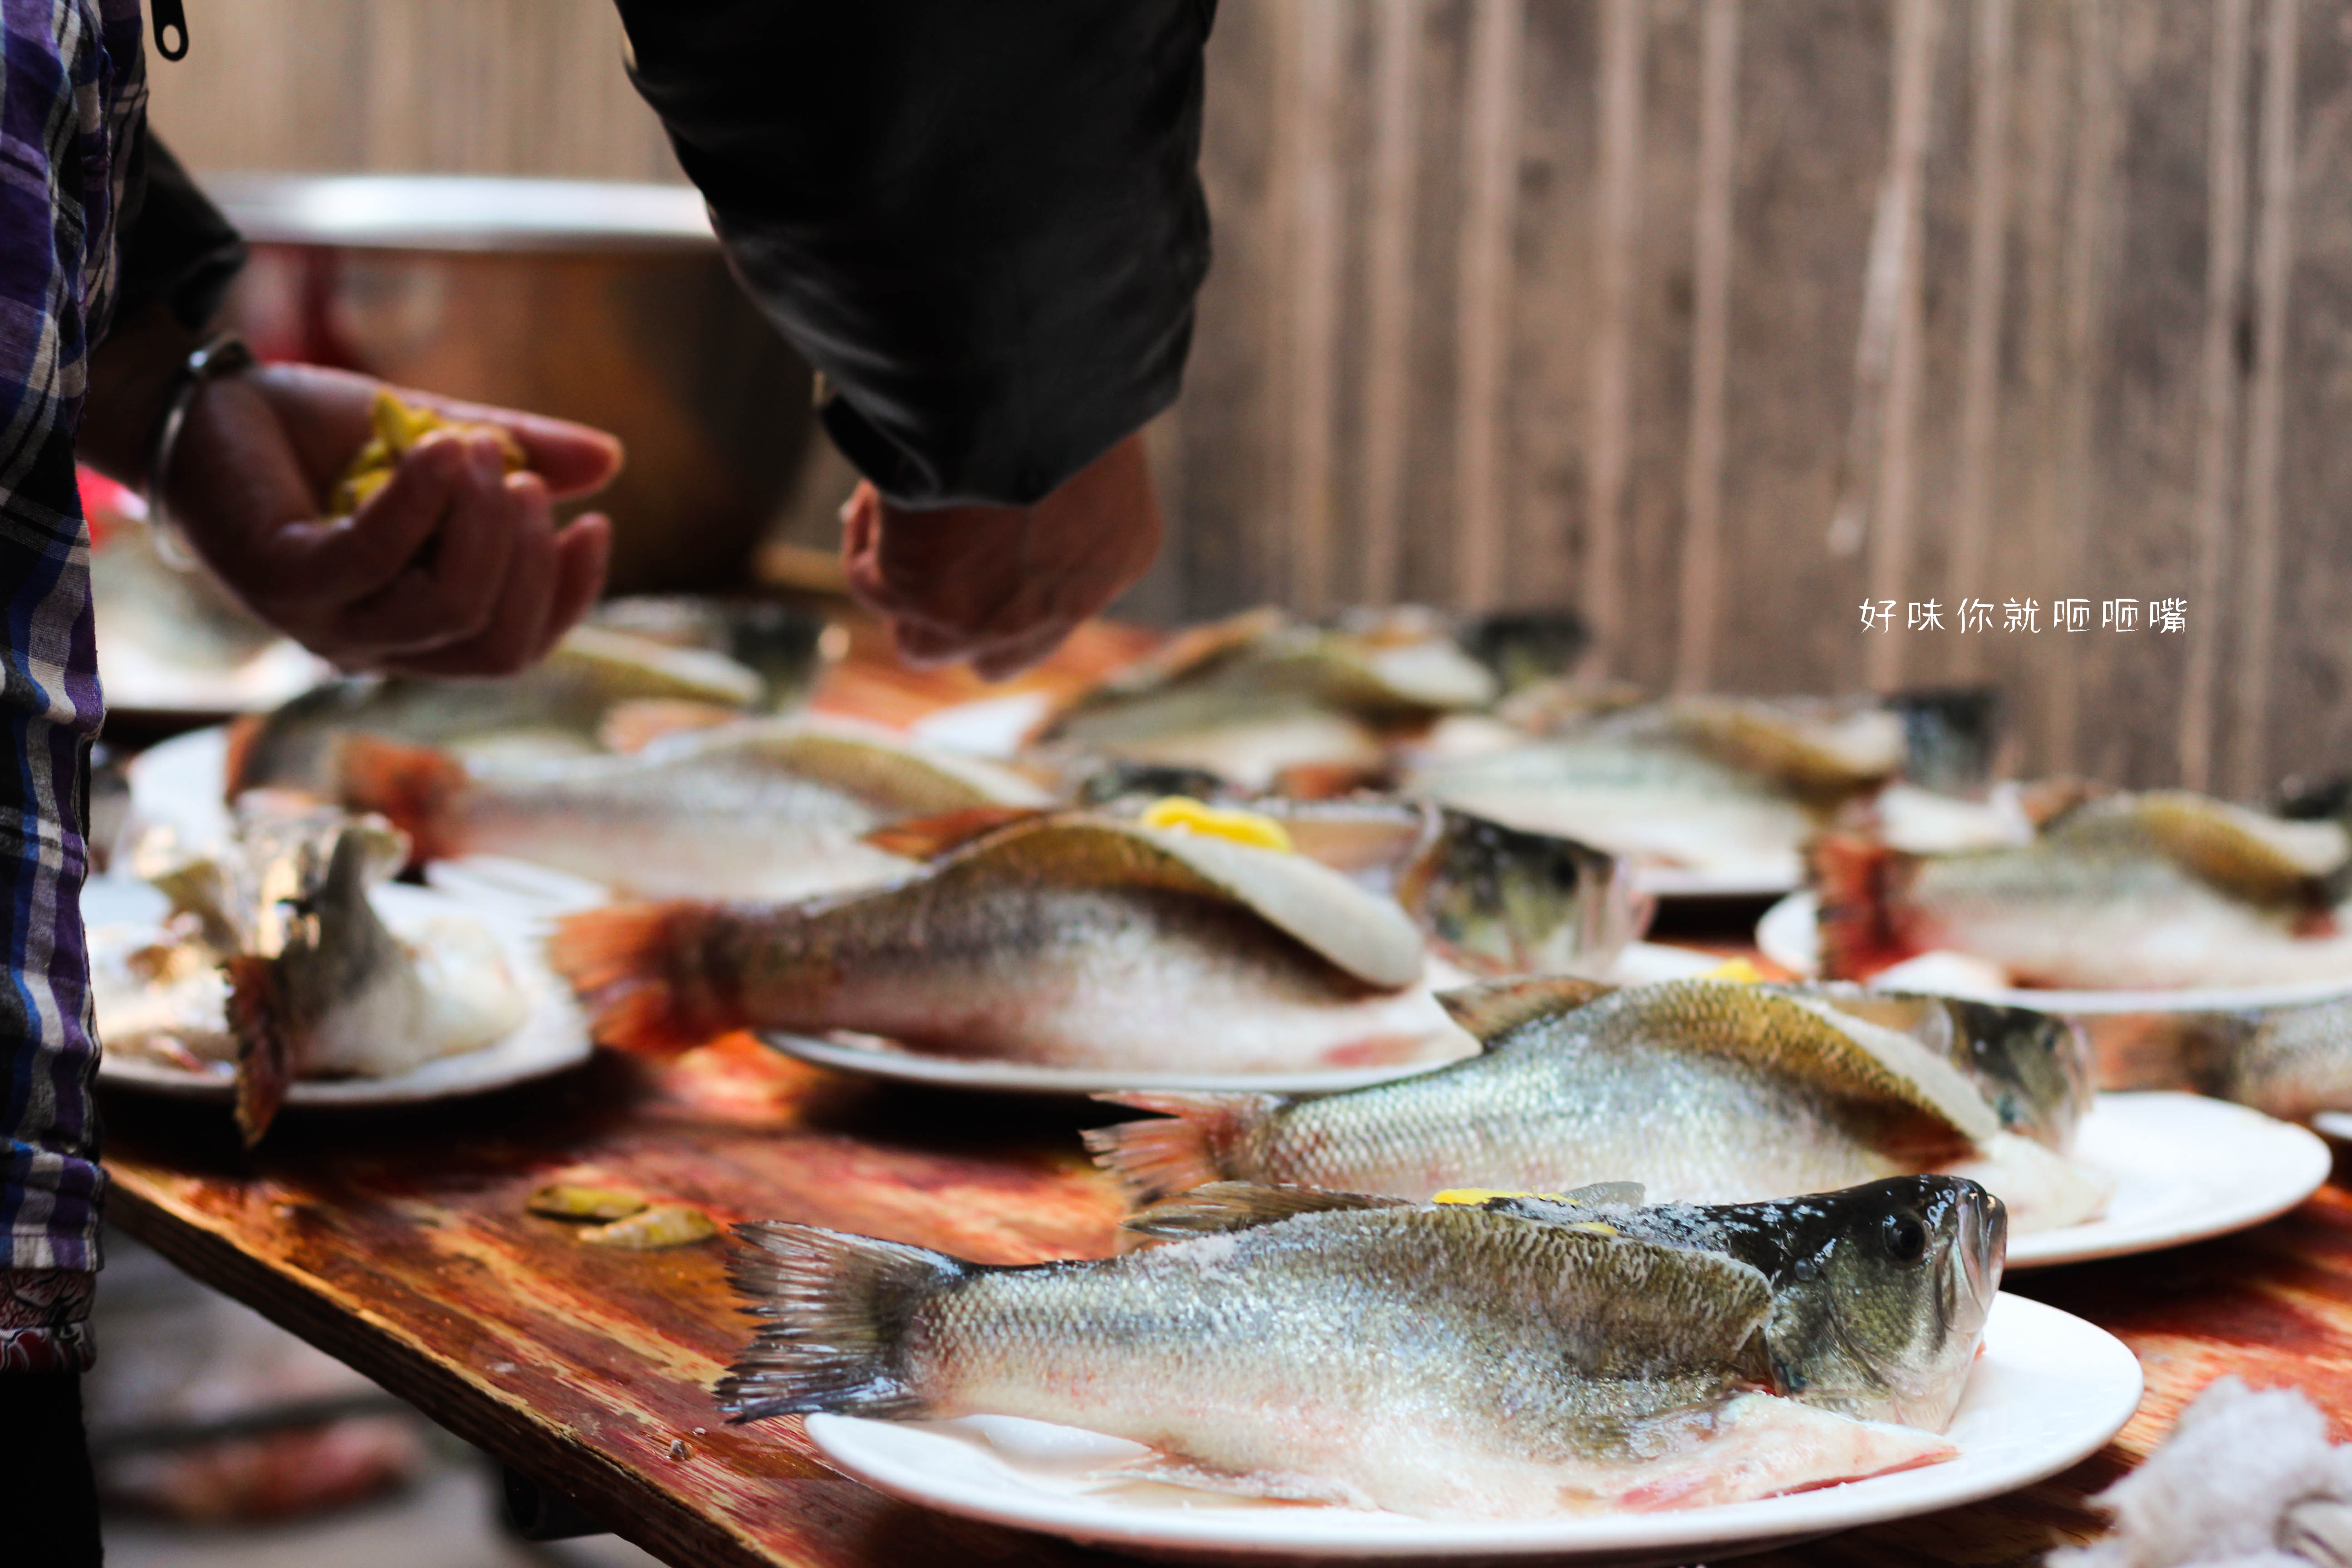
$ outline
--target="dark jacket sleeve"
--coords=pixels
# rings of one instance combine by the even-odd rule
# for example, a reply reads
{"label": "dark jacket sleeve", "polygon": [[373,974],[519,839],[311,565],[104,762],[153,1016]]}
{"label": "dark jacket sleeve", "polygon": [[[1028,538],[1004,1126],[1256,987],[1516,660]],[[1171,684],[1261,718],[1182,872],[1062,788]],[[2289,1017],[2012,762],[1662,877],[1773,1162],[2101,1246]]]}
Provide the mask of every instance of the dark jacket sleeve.
{"label": "dark jacket sleeve", "polygon": [[1208,216],[1196,170],[1210,0],[622,0],[636,87],[663,118],[683,167],[705,195],[734,268],[764,310],[825,379],[824,422],[842,451],[892,499],[913,505],[1034,502],[1174,400],[1191,336],[1194,295],[1209,264]]}
{"label": "dark jacket sleeve", "polygon": [[184,328],[199,331],[216,314],[247,253],[239,234],[151,131],[142,135],[134,150],[119,226],[119,276],[112,320],[126,323],[152,300],[166,300]]}

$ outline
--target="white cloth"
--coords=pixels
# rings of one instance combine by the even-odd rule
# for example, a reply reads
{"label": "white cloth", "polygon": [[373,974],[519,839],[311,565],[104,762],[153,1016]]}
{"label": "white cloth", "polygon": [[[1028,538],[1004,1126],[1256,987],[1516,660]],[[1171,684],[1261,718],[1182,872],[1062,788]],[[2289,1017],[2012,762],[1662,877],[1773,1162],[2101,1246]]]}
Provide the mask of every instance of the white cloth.
{"label": "white cloth", "polygon": [[2173,1434],[2144,1465],[2092,1500],[2116,1518],[2111,1535],[2093,1545],[2053,1552],[2046,1568],[2352,1568],[2352,1447],[2329,1445],[2325,1417],[2298,1389],[2254,1391],[2232,1375],[2212,1382],[2184,1412]]}

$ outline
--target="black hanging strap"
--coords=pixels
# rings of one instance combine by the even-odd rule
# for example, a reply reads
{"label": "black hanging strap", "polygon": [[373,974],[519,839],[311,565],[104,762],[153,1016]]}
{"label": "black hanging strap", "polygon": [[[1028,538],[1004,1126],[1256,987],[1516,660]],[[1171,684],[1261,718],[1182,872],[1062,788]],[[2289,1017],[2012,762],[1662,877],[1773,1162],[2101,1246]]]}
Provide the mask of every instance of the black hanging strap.
{"label": "black hanging strap", "polygon": [[152,29],[157,51],[164,59],[175,61],[184,58],[188,49],[188,30],[183,0],[151,0]]}

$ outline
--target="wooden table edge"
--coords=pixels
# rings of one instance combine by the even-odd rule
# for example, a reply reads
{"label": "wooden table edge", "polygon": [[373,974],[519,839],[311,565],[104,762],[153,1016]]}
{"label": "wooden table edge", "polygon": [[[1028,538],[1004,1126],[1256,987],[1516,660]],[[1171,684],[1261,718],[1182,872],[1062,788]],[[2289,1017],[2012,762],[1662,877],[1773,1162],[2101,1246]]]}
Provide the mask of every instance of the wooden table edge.
{"label": "wooden table edge", "polygon": [[505,1399],[329,1282],[287,1265],[261,1263],[202,1222],[118,1171],[110,1171],[109,1219],[176,1267],[371,1379],[447,1430],[562,1497],[614,1533],[677,1568],[740,1568],[747,1560],[794,1563],[640,1480],[637,1476],[527,1405]]}

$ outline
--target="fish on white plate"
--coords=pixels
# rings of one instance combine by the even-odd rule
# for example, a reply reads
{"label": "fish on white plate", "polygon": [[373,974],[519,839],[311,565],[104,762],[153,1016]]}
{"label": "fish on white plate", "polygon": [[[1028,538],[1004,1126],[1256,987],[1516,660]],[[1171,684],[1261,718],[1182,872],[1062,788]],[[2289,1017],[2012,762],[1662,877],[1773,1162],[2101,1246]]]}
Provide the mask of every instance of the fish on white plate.
{"label": "fish on white plate", "polygon": [[913,869],[908,861],[865,841],[866,834],[891,822],[982,807],[1034,807],[1045,804],[1045,793],[1016,773],[987,763],[908,745],[855,726],[798,719],[741,722],[671,736],[634,753],[507,763],[470,763],[450,752],[353,734],[339,742],[340,795],[346,806],[383,814],[408,833],[422,860],[488,854],[531,861],[637,896],[785,899],[887,880]]}
{"label": "fish on white plate", "polygon": [[1524,830],[1569,836],[1615,854],[1658,865],[1794,880],[1802,847],[1845,802],[1872,794],[1898,773],[1904,755],[1903,721],[1880,707],[1823,700],[1688,698],[1614,711],[1515,747],[1485,747],[1423,756],[1404,776],[1410,791]]}
{"label": "fish on white plate", "polygon": [[2090,797],[2049,819],[2029,844],[1923,855],[1906,852],[1867,837],[1834,833],[1816,844],[1812,857],[1823,973],[1858,981],[1930,951],[1960,953],[1995,967],[2010,984],[2091,991],[2263,986],[2352,977],[2352,935],[2338,912],[2352,848],[2336,822],[2289,822],[2183,791],[2159,791]]}
{"label": "fish on white plate", "polygon": [[759,673],[721,654],[596,626],[582,626],[568,632],[547,658],[522,674],[498,679],[352,677],[320,686],[235,727],[222,790],[223,799],[260,788],[299,790],[323,798],[334,795],[336,751],[343,737],[361,733],[408,743],[442,746],[478,760],[593,755],[604,750],[603,731],[616,710],[647,705],[674,714],[685,710],[722,719],[740,716],[758,704],[765,689]]}
{"label": "fish on white plate", "polygon": [[2063,1019],[1946,998],[1901,997],[1699,978],[1616,989],[1575,979],[1496,982],[1440,998],[1482,1045],[1481,1054],[1411,1078],[1323,1096],[1135,1092],[1104,1098],[1163,1115],[1087,1131],[1096,1156],[1139,1199],[1155,1199],[1222,1179],[1383,1194],[1419,1200],[1446,1190],[1558,1191],[1601,1181],[1637,1181],[1665,1201],[1716,1203],[1768,1200],[1933,1170],[1975,1179],[2004,1199],[2021,1233],[2066,1226],[2099,1213],[2113,1184],[2063,1152],[2091,1093],[2081,1037]]}
{"label": "fish on white plate", "polygon": [[1459,1520],[1681,1509],[1765,1497],[1943,1461],[1957,1452],[1938,1436],[1958,1405],[1999,1280],[2006,1235],[2000,1204],[1966,1180],[1916,1177],[1743,1211],[1642,1207],[1635,1188],[1427,1206],[1362,1195],[1219,1185],[1137,1216],[1129,1226],[1158,1243],[1114,1258],[992,1268],[899,1243],[774,1222],[741,1226],[730,1275],[765,1325],[719,1389],[739,1421],[818,1411],[898,1418],[996,1414],[1058,1423],[1146,1443],[1153,1455],[1100,1477]]}
{"label": "fish on white plate", "polygon": [[559,924],[550,955],[594,1011],[597,1038],[625,1049],[680,1049],[732,1029],[855,1030],[938,1055],[1070,1067],[1125,1067],[1155,1071],[1269,1071],[1446,1059],[1475,1048],[1429,991],[1423,938],[1400,907],[1306,857],[1077,812],[1017,819],[877,888],[783,903],[682,901],[620,905],[574,915]]}
{"label": "fish on white plate", "polygon": [[1295,621],[1276,609],[1258,609],[1181,634],[1156,653],[1078,697],[1045,724],[1040,739],[1050,745],[1126,761],[1203,769],[1242,788],[1265,789],[1290,769],[1318,769],[1345,773],[1375,770],[1385,761],[1384,731],[1393,724],[1424,721],[1433,714],[1485,706],[1497,695],[1496,678],[1426,617],[1404,615],[1327,627]]}
{"label": "fish on white plate", "polygon": [[299,806],[262,793],[240,803],[236,837],[217,853],[180,858],[164,843],[141,869],[173,905],[161,925],[95,925],[90,932],[95,1022],[109,1048],[201,1072],[215,1063],[235,1072],[238,1122],[249,1143],[260,1139],[296,1079],[397,1076],[439,1058],[481,1049],[504,1038],[522,1024],[528,1006],[496,933],[453,905],[393,930],[369,896],[405,859],[406,843],[382,820],[348,818],[331,809]]}

